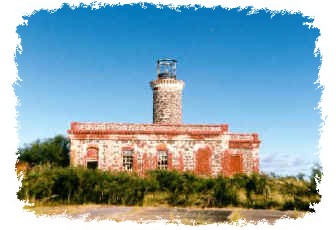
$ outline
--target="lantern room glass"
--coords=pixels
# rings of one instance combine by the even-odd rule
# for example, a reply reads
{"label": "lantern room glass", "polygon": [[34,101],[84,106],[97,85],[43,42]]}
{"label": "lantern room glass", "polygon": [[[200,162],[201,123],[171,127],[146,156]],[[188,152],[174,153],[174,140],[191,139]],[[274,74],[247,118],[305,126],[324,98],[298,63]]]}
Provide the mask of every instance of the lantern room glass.
{"label": "lantern room glass", "polygon": [[177,61],[174,59],[160,59],[157,61],[158,77],[160,79],[167,79],[171,78],[172,79],[176,79],[176,65]]}

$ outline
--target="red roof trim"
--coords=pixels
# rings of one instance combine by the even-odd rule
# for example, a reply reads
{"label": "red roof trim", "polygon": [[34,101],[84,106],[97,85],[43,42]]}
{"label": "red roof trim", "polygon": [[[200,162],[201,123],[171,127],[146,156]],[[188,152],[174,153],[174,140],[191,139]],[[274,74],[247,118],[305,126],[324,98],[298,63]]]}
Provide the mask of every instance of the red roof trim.
{"label": "red roof trim", "polygon": [[82,122],[84,123],[76,122],[71,122],[71,129],[67,131],[70,134],[166,134],[175,135],[179,134],[200,135],[218,135],[228,131],[228,124],[205,124],[201,125],[189,124],[142,124],[120,123],[104,123]]}

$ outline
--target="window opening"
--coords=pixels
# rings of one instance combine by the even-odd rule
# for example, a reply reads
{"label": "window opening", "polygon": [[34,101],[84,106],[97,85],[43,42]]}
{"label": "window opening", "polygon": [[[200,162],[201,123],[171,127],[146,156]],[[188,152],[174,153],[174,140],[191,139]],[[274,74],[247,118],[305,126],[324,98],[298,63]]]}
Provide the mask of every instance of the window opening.
{"label": "window opening", "polygon": [[158,151],[158,169],[168,169],[168,152],[166,151]]}
{"label": "window opening", "polygon": [[133,165],[133,151],[131,150],[127,150],[123,151],[123,170],[128,171],[132,171]]}
{"label": "window opening", "polygon": [[98,167],[98,161],[87,161],[87,168],[90,169],[97,169]]}

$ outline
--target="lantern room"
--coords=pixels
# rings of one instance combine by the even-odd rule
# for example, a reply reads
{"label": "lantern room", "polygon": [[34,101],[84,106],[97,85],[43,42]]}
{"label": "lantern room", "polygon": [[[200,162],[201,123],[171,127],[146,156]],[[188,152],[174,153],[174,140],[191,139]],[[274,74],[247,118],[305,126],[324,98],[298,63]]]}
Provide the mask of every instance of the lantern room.
{"label": "lantern room", "polygon": [[158,79],[176,79],[176,65],[177,61],[174,59],[167,58],[163,59],[159,59],[157,62]]}

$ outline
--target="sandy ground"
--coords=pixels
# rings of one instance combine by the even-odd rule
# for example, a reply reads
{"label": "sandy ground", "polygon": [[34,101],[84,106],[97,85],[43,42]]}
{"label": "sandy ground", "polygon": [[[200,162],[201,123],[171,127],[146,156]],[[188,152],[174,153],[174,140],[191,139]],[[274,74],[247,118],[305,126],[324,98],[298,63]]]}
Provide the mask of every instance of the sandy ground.
{"label": "sandy ground", "polygon": [[273,224],[277,220],[285,216],[291,218],[297,218],[303,216],[304,212],[289,211],[267,210],[244,209],[234,208],[221,208],[209,209],[187,208],[161,207],[136,207],[114,206],[90,205],[74,206],[54,206],[50,207],[46,206],[30,207],[26,209],[34,212],[38,215],[43,214],[49,215],[66,213],[71,218],[80,218],[84,217],[87,221],[94,219],[103,220],[110,219],[108,220],[124,221],[128,220],[140,222],[148,222],[163,219],[169,222],[179,222],[185,224],[206,224],[227,222],[241,218],[242,218],[249,222],[252,221],[256,222],[265,219],[268,223]]}

